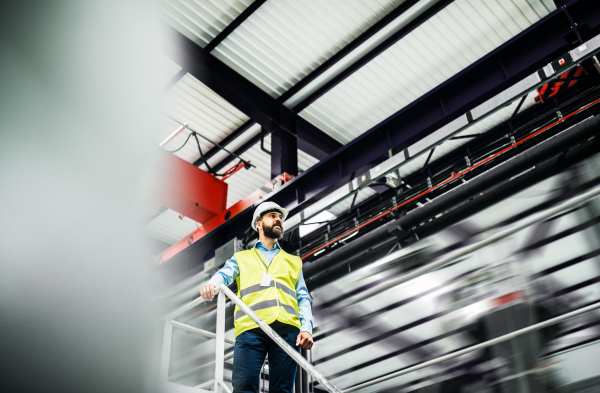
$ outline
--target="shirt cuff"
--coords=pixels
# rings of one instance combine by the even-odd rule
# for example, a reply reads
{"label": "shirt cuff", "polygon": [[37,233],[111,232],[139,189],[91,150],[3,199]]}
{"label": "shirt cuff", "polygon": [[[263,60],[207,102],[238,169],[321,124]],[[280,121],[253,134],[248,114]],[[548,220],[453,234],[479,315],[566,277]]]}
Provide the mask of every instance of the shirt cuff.
{"label": "shirt cuff", "polygon": [[303,324],[302,323],[301,330],[299,331],[304,332],[308,332],[312,337],[312,324],[311,322],[307,322]]}
{"label": "shirt cuff", "polygon": [[225,282],[224,278],[221,274],[217,273],[215,273],[208,283],[211,283],[218,287]]}

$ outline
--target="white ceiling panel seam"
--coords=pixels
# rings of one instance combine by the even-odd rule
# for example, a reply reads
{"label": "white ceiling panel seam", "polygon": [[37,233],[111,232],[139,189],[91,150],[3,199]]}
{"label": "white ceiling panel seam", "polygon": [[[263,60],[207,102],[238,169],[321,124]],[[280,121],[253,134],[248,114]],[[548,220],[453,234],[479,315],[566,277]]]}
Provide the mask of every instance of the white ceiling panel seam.
{"label": "white ceiling panel seam", "polygon": [[[279,87],[271,81],[264,77],[259,70],[249,63],[245,63],[243,69],[237,70],[240,74],[250,80],[274,98],[278,95],[277,91],[282,91],[283,89]],[[221,43],[212,53],[220,60],[224,62],[226,61],[227,57],[235,56],[226,44]]]}
{"label": "white ceiling panel seam", "polygon": [[[282,46],[279,53],[284,53],[289,56],[292,56],[295,62],[293,71],[298,72],[304,68],[306,68],[301,66],[304,62],[306,66],[314,66],[322,61],[329,53],[315,58],[313,51],[322,52],[329,52],[322,40],[310,30],[305,34],[301,34],[295,37],[299,41],[288,47]],[[274,33],[285,34],[285,29],[290,27],[267,9],[268,18],[274,18],[274,21],[269,22],[268,19],[263,20],[263,24],[271,24],[272,27],[278,31]],[[290,18],[289,23],[294,24],[296,29],[302,30],[302,27],[295,24],[295,18]],[[262,28],[264,34],[270,34]],[[306,63],[309,58],[311,63]]]}
{"label": "white ceiling panel seam", "polygon": [[189,22],[187,23],[181,19],[181,15],[175,15],[174,12],[163,8],[163,14],[166,18],[165,17],[166,21],[187,37],[202,47],[205,46],[210,39],[209,35],[203,32],[197,33],[196,29],[190,27]]}
{"label": "white ceiling panel seam", "polygon": [[[221,130],[221,134],[225,128],[225,130],[231,130],[231,122],[227,123],[222,118],[218,118],[214,112],[212,114],[209,108],[202,107],[201,105],[194,105],[193,98],[189,99],[184,96],[179,96],[174,100],[178,101],[174,104],[173,100],[165,104],[166,109],[170,109],[178,114],[177,118],[182,124],[193,118],[202,124],[204,130]],[[238,125],[238,121],[235,121],[234,125]],[[197,130],[199,133],[203,130]],[[184,111],[189,109],[189,112]]]}
{"label": "white ceiling panel seam", "polygon": [[181,4],[177,1],[173,0],[168,0],[163,3],[168,5],[171,10],[169,14],[172,18],[176,20],[181,24],[185,25],[189,31],[190,31],[197,37],[203,41],[203,46],[210,41],[213,36],[211,33],[212,27],[208,24],[205,23],[204,19],[200,19],[192,18],[191,14],[180,8]]}
{"label": "white ceiling panel seam", "polygon": [[247,8],[252,1],[207,0],[206,0],[162,0],[161,7],[166,21],[185,35],[204,48],[210,42],[224,29]]}
{"label": "white ceiling panel seam", "polygon": [[[273,22],[269,23],[256,23],[256,19],[249,18],[246,24],[239,27],[238,34],[232,35],[230,39],[232,41],[238,40],[243,42],[240,46],[246,49],[250,55],[254,55],[253,51],[259,51],[262,56],[257,58],[261,63],[263,65],[268,65],[271,61],[267,61],[263,59],[272,59],[273,62],[279,66],[278,75],[288,67],[298,67],[298,63],[301,58],[299,55],[294,61],[287,60],[286,56],[281,56],[281,51],[279,58],[274,58],[274,53],[267,53],[263,50],[271,50],[273,49],[262,45],[253,45],[253,41],[258,41],[260,38],[257,33],[268,34],[274,33],[263,30],[265,25],[266,24],[273,28]],[[286,51],[286,47],[281,49],[289,56],[290,52]],[[297,56],[296,53],[291,53],[293,56]],[[257,12],[257,18],[261,14]],[[288,63],[283,65],[281,61]],[[252,30],[259,30],[256,33]],[[283,80],[285,78],[280,75]],[[309,54],[302,54],[305,56]]]}
{"label": "white ceiling panel seam", "polygon": [[[386,9],[391,9],[402,2],[398,0],[374,2],[369,0],[333,1],[323,2],[308,0],[301,2],[290,0],[280,0],[264,4],[214,50],[216,56],[258,85],[274,97],[281,95],[313,70],[348,44],[387,13]],[[235,42],[240,48],[231,47],[231,42]],[[363,11],[356,12],[357,7]],[[369,12],[365,12],[367,5]]]}
{"label": "white ceiling panel seam", "polygon": [[[208,122],[206,118],[198,117],[195,113],[193,114],[184,112],[181,105],[167,104],[167,108],[171,109],[175,118],[185,118],[181,123],[189,122],[188,124],[192,122],[196,124],[202,124],[198,126],[190,126],[193,130],[217,143],[226,136],[228,130],[229,131],[233,129],[226,126],[218,127]],[[200,145],[208,145],[211,143],[201,138],[200,139]],[[173,122],[173,131],[181,125],[179,123]],[[181,135],[187,135],[189,131],[181,132]],[[220,140],[213,140],[218,139]]]}
{"label": "white ceiling panel seam", "polygon": [[211,21],[208,20],[207,15],[205,17],[205,12],[213,16],[215,20],[212,22],[219,22],[221,28],[224,28],[228,22],[219,19],[220,15],[216,15],[208,9],[204,8],[201,10],[196,9],[197,5],[193,2],[188,1],[184,0],[176,0],[183,9],[178,8],[181,14],[187,17],[192,13],[195,17],[193,20],[190,15],[189,20],[192,21],[197,21],[201,20],[206,25],[201,27],[207,30],[211,36],[215,36],[219,32],[216,28],[212,26]]}
{"label": "white ceiling panel seam", "polygon": [[[223,41],[215,51],[220,53],[220,46],[226,47],[231,53],[237,56],[247,64],[251,64],[254,58],[258,57],[262,59],[269,56],[269,54],[265,53],[263,49],[255,46],[250,49],[244,44],[238,42],[238,38],[236,35],[235,37],[231,37]],[[251,66],[255,71],[261,75],[262,79],[261,82],[266,83],[266,78],[271,78],[273,82],[281,84],[284,78],[279,71],[274,68],[278,65],[280,69],[284,67],[280,64],[278,64],[279,58],[271,63],[266,63],[259,60],[260,71],[257,66]],[[278,81],[276,77],[280,79]]]}
{"label": "white ceiling panel seam", "polygon": [[481,22],[480,26],[483,27],[482,31],[486,30],[486,24],[492,27],[486,35],[493,42],[494,46],[499,46],[504,42],[511,38],[512,36],[510,32],[500,20],[485,3],[479,0],[469,0],[468,3],[479,15],[474,15],[474,19],[475,19]]}

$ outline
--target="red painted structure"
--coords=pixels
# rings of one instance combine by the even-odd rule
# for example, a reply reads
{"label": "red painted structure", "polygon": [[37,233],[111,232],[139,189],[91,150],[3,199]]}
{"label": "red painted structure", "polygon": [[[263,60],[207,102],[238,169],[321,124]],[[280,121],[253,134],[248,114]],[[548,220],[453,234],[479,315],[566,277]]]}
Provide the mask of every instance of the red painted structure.
{"label": "red painted structure", "polygon": [[[275,189],[292,179],[294,177],[285,173],[278,176],[272,181],[238,202],[226,210],[223,203],[223,209],[209,220],[202,223],[203,225],[157,256],[157,263],[160,264],[169,259],[189,246],[200,239],[223,223],[252,205],[271,192]],[[187,164],[211,178],[227,186],[227,184],[209,175],[192,165],[184,161]],[[210,188],[206,187],[204,197],[210,198]],[[195,181],[195,177],[190,177],[189,182]],[[193,172],[184,172],[189,175],[193,175]],[[188,217],[193,218],[190,214],[186,214]],[[185,180],[182,176],[181,180],[185,182]],[[239,170],[239,166],[235,171]]]}
{"label": "red painted structure", "polygon": [[156,170],[156,193],[160,205],[167,207],[200,223],[204,223],[212,219],[225,210],[228,184],[205,172],[193,165],[172,154],[162,152]]}

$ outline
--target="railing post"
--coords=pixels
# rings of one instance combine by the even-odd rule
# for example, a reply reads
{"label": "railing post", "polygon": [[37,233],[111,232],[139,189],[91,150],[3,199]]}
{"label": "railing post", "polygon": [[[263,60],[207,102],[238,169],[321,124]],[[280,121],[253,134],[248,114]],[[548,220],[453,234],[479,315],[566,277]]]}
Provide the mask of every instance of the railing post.
{"label": "railing post", "polygon": [[219,291],[217,301],[216,337],[215,381],[214,390],[217,393],[222,393],[223,391],[221,384],[224,384],[223,379],[224,365],[225,321],[225,306],[226,296],[223,291]]}
{"label": "railing post", "polygon": [[170,319],[166,319],[163,334],[163,340],[161,360],[159,376],[161,380],[167,381],[168,379],[169,368],[171,347],[172,335],[172,322]]}

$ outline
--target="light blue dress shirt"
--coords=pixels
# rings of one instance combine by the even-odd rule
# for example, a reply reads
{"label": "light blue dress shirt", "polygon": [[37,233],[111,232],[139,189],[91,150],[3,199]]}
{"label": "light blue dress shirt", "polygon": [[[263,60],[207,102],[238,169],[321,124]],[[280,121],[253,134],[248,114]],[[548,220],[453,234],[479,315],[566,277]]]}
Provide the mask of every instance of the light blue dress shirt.
{"label": "light blue dress shirt", "polygon": [[[310,296],[306,286],[302,271],[301,271],[295,287],[299,311],[299,316],[301,324],[301,331],[306,331],[312,335],[313,321]],[[213,275],[209,282],[217,286],[224,284],[228,286],[239,277],[239,268],[235,255],[227,261],[223,267]],[[258,241],[255,247],[265,258],[269,265],[281,248],[277,242],[271,251],[265,247],[261,241]]]}

